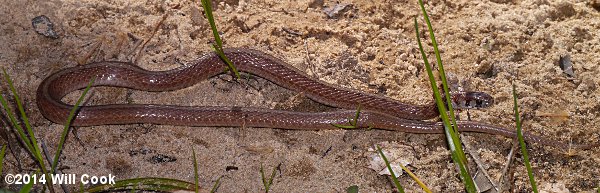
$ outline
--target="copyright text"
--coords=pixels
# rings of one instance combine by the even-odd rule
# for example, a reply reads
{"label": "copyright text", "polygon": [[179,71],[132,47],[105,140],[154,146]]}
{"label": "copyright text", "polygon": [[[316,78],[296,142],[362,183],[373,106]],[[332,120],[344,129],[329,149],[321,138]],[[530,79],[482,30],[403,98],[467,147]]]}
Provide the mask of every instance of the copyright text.
{"label": "copyright text", "polygon": [[7,174],[4,178],[5,183],[10,184],[15,184],[20,185],[33,183],[34,184],[63,184],[67,185],[82,184],[115,184],[115,176],[111,174],[104,176],[97,176],[93,175],[85,174],[78,176],[75,174],[51,174],[48,176],[41,174]]}

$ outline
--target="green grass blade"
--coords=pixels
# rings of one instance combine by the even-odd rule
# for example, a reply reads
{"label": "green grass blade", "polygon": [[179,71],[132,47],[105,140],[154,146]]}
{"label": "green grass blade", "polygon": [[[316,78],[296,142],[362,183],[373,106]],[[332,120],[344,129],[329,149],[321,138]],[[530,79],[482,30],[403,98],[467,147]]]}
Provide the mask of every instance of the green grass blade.
{"label": "green grass blade", "polygon": [[354,119],[351,123],[353,124],[351,125],[357,126],[358,121],[361,109],[361,105],[359,104],[357,108],[357,109]]}
{"label": "green grass blade", "polygon": [[87,93],[93,84],[96,78],[92,78],[77,101],[76,103],[71,110],[64,126],[63,131],[61,134],[61,136],[53,161],[51,168],[51,173],[54,174],[57,166],[59,157],[64,146],[69,130],[70,125],[76,114],[76,113],[84,99]]}
{"label": "green grass blade", "polygon": [[[0,95],[0,104],[1,102],[3,108],[6,112],[6,114],[9,118],[13,126],[16,130],[21,140],[25,145],[26,149],[33,155],[35,156],[34,153],[33,146],[30,140],[26,135],[23,129],[15,117],[6,100],[3,96],[4,95]],[[4,73],[5,80],[10,80],[10,78],[7,73]],[[5,72],[5,69],[2,70]]]}
{"label": "green grass blade", "polygon": [[334,124],[332,123],[331,125],[338,128],[345,129],[355,129],[358,127],[350,125]]}
{"label": "green grass blade", "polygon": [[227,63],[229,67],[228,69],[231,69],[234,73],[238,80],[239,78],[240,80],[240,76],[239,72],[233,64],[230,59],[226,57],[224,53],[222,48],[218,49],[211,45],[211,46],[215,51],[220,58],[225,61],[226,65]]}
{"label": "green grass blade", "polygon": [[398,165],[404,170],[405,174],[406,173],[422,188],[424,192],[428,193],[432,193],[432,192],[425,184],[425,183],[420,180],[415,174],[411,172],[408,168],[401,164]]}
{"label": "green grass blade", "polygon": [[[41,151],[40,147],[39,147],[33,131],[27,117],[20,98],[18,94],[10,77],[3,67],[3,74],[13,95],[22,119],[29,135],[28,145],[29,147],[28,149],[37,161],[43,174],[44,174],[47,179],[51,179],[51,178],[45,166],[45,163]],[[28,137],[24,136],[24,132],[22,128],[18,123],[10,111],[5,100],[2,98],[2,104],[9,115],[10,118],[22,139],[25,143],[27,138]],[[48,185],[50,192],[54,192],[52,188]]]}
{"label": "green grass blade", "polygon": [[134,189],[144,191],[167,191],[182,190],[193,191],[195,185],[188,182],[175,179],[161,178],[136,178],[132,179],[128,179],[116,181],[115,184],[104,184],[92,187],[84,191],[89,193],[99,192],[122,191]]}
{"label": "green grass blade", "polygon": [[359,187],[357,185],[353,185],[351,186],[346,189],[346,193],[359,193]]}
{"label": "green grass blade", "polygon": [[201,0],[201,2],[210,25],[215,39],[216,44],[218,48],[222,48],[222,41],[218,32],[216,26],[212,12],[212,7],[211,0]]}
{"label": "green grass blade", "polygon": [[[34,184],[34,180],[32,180],[32,178],[30,178],[31,180],[27,184],[23,185],[19,191],[19,193],[27,193],[31,192],[31,190]],[[39,173],[39,170],[35,172],[35,174]]]}
{"label": "green grass blade", "polygon": [[264,169],[262,165],[262,164],[261,162],[261,166],[259,171],[261,175],[261,180],[266,190],[267,193],[268,191],[268,186],[266,180],[265,174],[264,173]]}
{"label": "green grass blade", "polygon": [[378,146],[376,146],[379,154],[382,158],[387,168],[391,175],[393,181],[396,186],[399,193],[404,193],[404,189],[403,188],[398,180],[398,179],[391,167],[389,162],[387,158],[383,153],[381,148]]}
{"label": "green grass blade", "polygon": [[[451,97],[445,97],[446,103],[438,103],[438,108],[442,117],[444,121],[452,122],[452,127],[447,127],[452,129],[447,131],[450,135],[449,141],[453,143],[449,145],[456,151],[459,152],[459,156],[462,161],[466,163],[466,157],[463,152],[462,148],[458,135],[458,130],[456,127],[456,120],[454,119],[455,115],[453,111]],[[442,81],[443,91],[444,89],[445,96],[450,96],[444,69],[443,66],[436,39],[435,38],[432,26],[426,11],[423,4],[422,0],[418,0],[423,13],[424,19],[428,27],[429,35],[433,45],[434,51],[438,65],[439,70],[439,74]],[[434,92],[437,104],[438,100],[442,101],[441,95],[438,98],[439,91],[435,92],[438,90],[432,75],[428,73]],[[424,51],[422,53],[426,66],[428,72],[432,69],[428,63]],[[415,18],[415,26],[417,29],[418,26]],[[446,109],[446,105],[444,104],[448,104],[450,108]],[[451,114],[448,116],[447,111]],[[418,38],[418,32],[417,35]]]}
{"label": "green grass blade", "polygon": [[220,181],[223,176],[220,176],[216,181],[211,190],[210,193],[215,193],[217,190],[220,184]]}
{"label": "green grass blade", "polygon": [[219,56],[220,58],[226,62],[229,67],[230,70],[234,73],[238,80],[241,77],[238,71],[231,61],[226,57],[223,51],[222,42],[222,41],[218,32],[216,26],[212,12],[212,8],[211,1],[209,0],[201,0],[202,5],[204,9],[205,13],[211,27],[216,44],[216,46],[211,46]]}
{"label": "green grass blade", "polygon": [[[11,91],[12,92],[19,111],[20,111],[22,117],[21,117],[30,136],[30,139],[35,148],[36,146],[37,148],[37,143],[35,139],[35,136],[32,130],[31,131],[31,126],[28,119],[26,115],[22,104],[19,96],[10,77],[4,68],[3,71],[4,77],[8,84]],[[36,150],[39,152],[39,149]]]}
{"label": "green grass blade", "polygon": [[8,106],[8,104],[3,95],[0,95],[0,104],[1,102],[3,108],[6,112],[6,114],[9,118],[11,123],[17,132],[21,141],[25,144],[25,147],[27,151],[33,154],[32,145],[29,139],[25,134],[23,129],[22,128],[18,123],[12,112]]}
{"label": "green grass blade", "polygon": [[31,181],[23,186],[22,187],[19,191],[19,193],[30,193],[31,190],[33,186],[33,180],[31,180]]}
{"label": "green grass blade", "polygon": [[517,133],[518,139],[521,149],[521,151],[523,155],[524,161],[527,171],[529,178],[530,183],[532,187],[533,192],[538,193],[538,191],[536,183],[531,166],[528,154],[522,132],[522,124],[520,120],[520,117],[518,107],[516,89],[516,87],[513,83],[512,88],[513,94],[514,110],[515,118],[517,129]]}
{"label": "green grass blade", "polygon": [[0,153],[0,176],[2,176],[3,165],[4,157],[5,159],[5,154],[7,146],[8,145],[3,145],[1,150]]}
{"label": "green grass blade", "polygon": [[264,169],[261,163],[260,174],[261,172],[261,179],[265,188],[265,192],[268,193],[273,182],[274,176],[275,178],[276,171],[279,166],[273,168],[270,178],[268,180],[265,176]]}
{"label": "green grass blade", "polygon": [[[449,93],[449,89],[445,72],[442,61],[441,56],[439,53],[438,45],[434,34],[433,28],[430,21],[427,13],[422,2],[422,0],[419,0],[419,2],[421,9],[423,13],[424,19],[427,25],[430,38],[432,42],[432,46],[433,46],[436,59],[438,65],[440,78],[442,82],[442,86],[445,94],[445,96],[450,96]],[[445,97],[448,108],[449,106],[448,111],[450,114],[450,118],[453,125],[457,125],[455,120],[454,118],[455,116],[452,105],[451,97]],[[456,127],[452,127],[457,137],[458,135],[458,130]],[[463,157],[465,162],[467,157]],[[457,143],[458,143],[460,147],[460,143],[456,142]],[[462,151],[462,149],[458,151]]]}
{"label": "green grass blade", "polygon": [[[432,69],[429,64],[421,43],[419,36],[417,20],[415,18],[414,22],[416,31],[417,41],[424,61],[436,102],[439,111],[444,124],[444,129],[451,151],[453,160],[457,165],[459,167],[461,179],[464,182],[466,191],[470,193],[478,192],[473,180],[468,171],[466,157],[463,151],[458,134],[458,130],[456,127],[456,122],[452,107],[448,97],[446,97],[447,103],[450,107],[450,118],[447,113],[446,106],[442,99],[433,76]],[[442,82],[446,96],[450,96],[448,92],[447,82],[441,59],[431,24],[423,4],[422,0],[419,0],[419,4],[423,13],[423,15],[428,27],[430,38],[432,41],[439,68],[440,75],[442,78]],[[450,119],[451,118],[452,122],[452,125]]]}
{"label": "green grass blade", "polygon": [[[22,117],[21,118],[25,124],[25,126],[29,135],[29,137],[28,141],[30,142],[32,153],[40,163],[43,167],[44,163],[42,159],[41,152],[37,144],[37,141],[26,116],[19,96],[10,77],[6,71],[7,70],[3,69],[3,73],[4,77],[8,84],[9,88],[10,89],[17,104],[17,107],[20,112]],[[16,118],[15,121],[15,125],[20,125],[16,122]],[[19,126],[19,130],[20,128],[22,131],[22,127]]]}
{"label": "green grass blade", "polygon": [[193,159],[194,175],[195,188],[195,192],[198,193],[199,191],[199,178],[198,169],[198,165],[196,157],[196,154],[194,149],[192,145]]}
{"label": "green grass blade", "polygon": [[357,108],[357,110],[353,119],[352,118],[348,118],[348,125],[339,124],[331,123],[332,126],[343,129],[356,129],[358,128],[357,123],[358,125],[358,121],[360,114],[361,108],[360,103]]}
{"label": "green grass blade", "polygon": [[273,183],[274,178],[276,174],[277,167],[274,167],[272,171],[271,176],[270,176],[268,184],[269,184],[269,186],[270,188]]}

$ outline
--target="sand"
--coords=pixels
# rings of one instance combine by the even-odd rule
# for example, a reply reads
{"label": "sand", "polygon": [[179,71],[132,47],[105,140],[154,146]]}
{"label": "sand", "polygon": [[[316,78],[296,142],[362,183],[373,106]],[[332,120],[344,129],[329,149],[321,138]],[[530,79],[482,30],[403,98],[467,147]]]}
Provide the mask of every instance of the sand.
{"label": "sand", "polygon": [[[368,168],[373,152],[368,150],[378,144],[411,160],[410,169],[435,192],[462,192],[463,188],[442,135],[430,135],[374,130],[297,131],[265,128],[235,128],[187,127],[142,124],[74,128],[60,157],[60,171],[73,174],[116,175],[116,180],[140,177],[164,177],[193,182],[192,146],[195,150],[199,164],[201,186],[207,191],[223,175],[218,192],[264,192],[259,171],[262,165],[268,173],[277,166],[271,192],[344,192],[348,186],[357,185],[361,192],[395,192],[390,178]],[[516,84],[525,129],[551,140],[578,143],[598,143],[600,139],[599,67],[600,55],[600,4],[594,1],[515,1],[503,0],[481,1],[426,1],[447,72],[453,75],[465,89],[487,92],[495,97],[495,105],[487,109],[468,111],[471,120],[514,128],[511,85]],[[417,1],[335,1],[303,0],[290,2],[225,0],[213,3],[217,26],[227,47],[245,47],[257,49],[278,57],[310,75],[326,82],[385,96],[409,103],[424,104],[431,102],[431,91],[417,45],[413,20],[417,18],[421,29],[424,23]],[[150,70],[166,70],[184,65],[211,49],[212,34],[199,2],[175,0],[163,1],[17,1],[5,1],[0,6],[0,63],[14,80],[38,138],[54,154],[63,126],[49,122],[38,111],[35,95],[39,83],[52,73],[65,68],[97,61],[128,61]],[[153,93],[116,88],[95,88],[86,104],[141,103],[191,105],[231,105],[298,110],[319,109],[318,104],[263,79],[254,77],[242,84],[232,82],[230,75],[221,75],[189,88],[171,92]],[[529,144],[529,151],[536,178],[541,190],[548,192],[593,192],[600,182],[600,148],[565,155],[560,148]],[[511,147],[511,139],[484,134],[465,134],[465,139],[493,180],[498,182]],[[15,143],[15,135],[4,126],[2,144],[11,143],[4,165],[3,174],[29,173],[37,167],[21,146]],[[507,192],[531,192],[521,154],[517,152],[517,157],[508,170]],[[54,25],[56,36],[38,34],[32,26],[32,19],[45,14]],[[409,192],[420,192],[420,187],[404,174],[399,180]],[[569,55],[574,73],[567,75],[559,65],[560,58]],[[425,42],[430,61],[434,61],[430,42],[422,29],[420,36]],[[1,187],[16,189],[20,187],[0,182]],[[80,92],[68,95],[66,101],[73,101]],[[470,167],[476,172],[475,162],[470,156]],[[3,82],[3,96],[10,96]],[[461,119],[467,119],[467,111],[460,112]],[[79,186],[69,185],[70,191],[76,190]]]}

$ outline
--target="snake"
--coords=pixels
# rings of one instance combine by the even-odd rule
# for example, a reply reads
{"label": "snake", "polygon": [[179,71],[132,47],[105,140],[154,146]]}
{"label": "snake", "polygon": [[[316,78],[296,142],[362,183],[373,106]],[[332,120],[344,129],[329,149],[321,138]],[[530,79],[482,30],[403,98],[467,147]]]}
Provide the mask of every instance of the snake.
{"label": "snake", "polygon": [[[283,87],[299,93],[319,103],[336,108],[335,110],[322,112],[307,112],[236,106],[188,106],[149,104],[109,104],[80,106],[70,125],[78,127],[83,126],[138,124],[152,124],[185,126],[274,128],[296,130],[309,130],[340,129],[339,125],[353,123],[353,128],[372,128],[413,133],[422,133],[439,134],[444,133],[444,127],[442,123],[430,120],[440,116],[435,103],[420,105],[407,104],[387,97],[346,88],[327,83],[310,76],[280,59],[260,51],[248,48],[228,48],[223,51],[238,70],[258,76]],[[74,106],[61,101],[67,94],[86,88],[93,78],[92,87],[118,87],[155,92],[171,91],[189,87],[209,78],[225,73],[229,68],[216,53],[212,52],[204,54],[189,64],[165,71],[149,71],[128,62],[108,61],[96,62],[64,69],[54,73],[43,80],[36,93],[38,107],[42,115],[53,123],[66,124],[69,113]],[[517,135],[515,131],[499,126],[473,121],[457,121],[458,131],[484,133],[512,138]],[[481,92],[470,92],[451,96],[456,107],[488,107],[494,102],[491,96]],[[569,147],[585,149],[599,146],[598,144],[584,145],[572,145],[549,139],[526,132],[522,135],[526,141],[565,149]]]}

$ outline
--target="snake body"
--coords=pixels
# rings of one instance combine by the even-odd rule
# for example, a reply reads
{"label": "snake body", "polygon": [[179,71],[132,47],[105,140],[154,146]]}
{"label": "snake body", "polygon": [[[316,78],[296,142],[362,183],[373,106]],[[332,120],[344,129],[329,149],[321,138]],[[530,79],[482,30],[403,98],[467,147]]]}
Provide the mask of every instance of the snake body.
{"label": "snake body", "polygon": [[[338,129],[332,124],[347,124],[356,113],[356,108],[360,105],[362,109],[356,121],[356,127],[361,128],[369,127],[414,133],[443,133],[442,123],[425,121],[439,116],[436,104],[420,105],[406,104],[392,99],[332,85],[308,76],[280,59],[252,49],[239,48],[224,50],[225,54],[233,62],[237,69],[261,77],[286,88],[299,92],[320,103],[339,108],[340,110],[325,112],[300,112],[257,108],[233,107],[185,106],[143,104],[118,104],[87,106],[81,106],[71,126],[83,126],[145,123],[190,126],[233,126],[315,130],[326,129]],[[120,62],[100,62],[64,69],[49,76],[40,85],[37,92],[37,104],[42,114],[52,122],[63,124],[65,123],[72,106],[61,101],[68,93],[85,88],[91,79],[95,78],[94,86],[110,86],[157,92],[175,90],[191,86],[201,81],[225,72],[226,66],[215,53],[207,53],[189,65],[166,71],[148,71],[130,63]],[[459,131],[479,132],[512,137],[516,136],[516,132],[498,126],[470,121],[458,121]],[[526,133],[524,137],[528,141],[554,146],[566,147],[568,145]],[[579,148],[590,148],[598,145],[580,145]]]}

